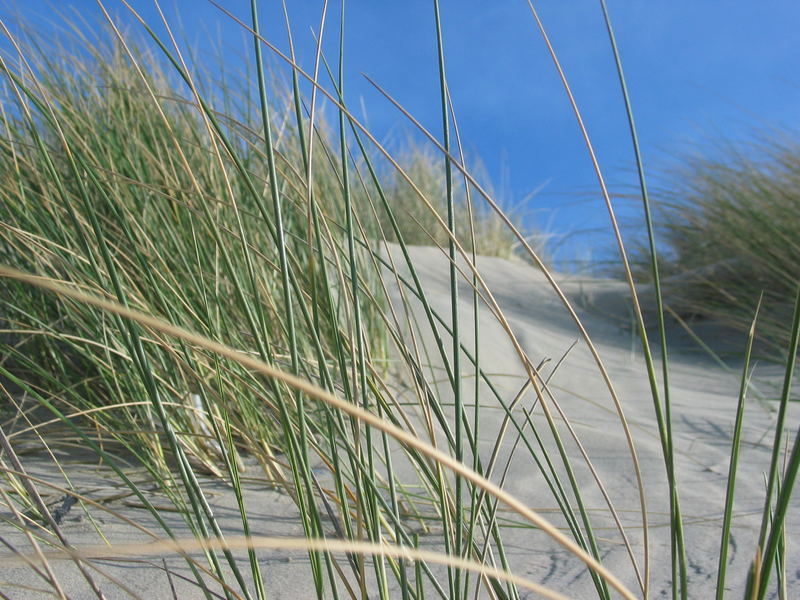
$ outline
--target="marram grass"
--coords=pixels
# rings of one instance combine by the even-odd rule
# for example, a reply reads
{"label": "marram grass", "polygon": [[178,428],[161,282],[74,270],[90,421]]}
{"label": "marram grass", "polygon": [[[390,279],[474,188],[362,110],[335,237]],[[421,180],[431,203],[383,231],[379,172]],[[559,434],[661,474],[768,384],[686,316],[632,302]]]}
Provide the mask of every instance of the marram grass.
{"label": "marram grass", "polygon": [[[511,569],[505,537],[512,527],[547,537],[585,566],[598,598],[652,597],[647,510],[633,434],[600,355],[566,295],[515,219],[504,213],[463,156],[455,100],[450,97],[443,41],[447,29],[434,2],[442,134],[418,129],[429,145],[411,145],[392,155],[348,109],[343,43],[335,61],[321,53],[323,35],[345,35],[345,18],[323,17],[312,74],[304,71],[261,36],[257,2],[252,0],[248,21],[237,21],[253,43],[253,68],[244,78],[216,80],[197,68],[168,27],[161,37],[129,11],[146,36],[135,44],[108,15],[108,28],[92,37],[79,32],[61,44],[2,27],[11,51],[0,58],[0,287],[2,416],[3,524],[26,534],[30,549],[8,548],[7,565],[26,564],[56,598],[68,597],[53,568],[58,560],[72,560],[93,595],[104,598],[103,585],[137,597],[129,582],[105,578],[96,557],[179,556],[203,598],[268,598],[270,570],[259,550],[305,551],[304,571],[318,598],[520,598],[529,591],[548,598],[569,597],[569,590],[552,590]],[[576,432],[531,360],[476,265],[476,253],[507,257],[520,250],[541,269],[589,349],[624,428],[640,505],[642,551],[635,549],[602,481],[597,481],[636,576],[625,581],[603,562],[604,536],[587,505],[566,445]],[[796,278],[781,296],[795,311],[784,345],[785,369],[760,533],[745,591],[747,598],[787,597],[785,521],[800,462],[798,441],[783,438],[800,328]],[[605,195],[636,312],[670,492],[669,528],[673,597],[690,597],[678,475],[674,471],[664,320],[660,320],[662,378],[658,374],[609,196]],[[71,487],[55,485],[29,472],[24,443],[32,442],[60,468],[59,453],[77,446],[104,465],[157,524],[157,533]],[[74,548],[42,495],[58,492],[91,515],[123,520],[155,541]],[[493,313],[520,358],[528,379],[510,403],[499,390],[501,377],[482,369],[478,312]],[[296,508],[298,538],[288,539],[256,535],[248,491],[254,479],[288,497]],[[558,510],[559,526],[503,488],[512,458],[535,463]],[[449,308],[441,312],[426,292],[411,255],[410,243],[436,244],[448,258]],[[652,279],[660,282],[649,202],[621,62],[603,4],[632,130],[650,236]],[[719,557],[725,567],[731,523],[741,420],[737,419]],[[211,504],[216,481],[230,491],[241,530],[225,533]],[[292,68],[290,86],[268,75],[265,53]],[[505,414],[497,433],[481,427],[482,413],[491,402]],[[581,115],[542,22],[530,6],[579,119]],[[756,330],[751,328],[739,399],[740,417],[747,391],[749,353]],[[518,404],[529,390],[535,394],[542,414]],[[472,297],[473,314],[461,310],[459,294]],[[726,590],[724,568],[719,569],[717,597]],[[299,91],[310,82],[314,91],[309,98]],[[492,435],[489,454],[478,449]],[[471,321],[474,338],[463,335]]]}
{"label": "marram grass", "polygon": [[695,153],[683,155],[671,169],[662,174],[662,184],[655,193],[658,222],[656,232],[664,246],[660,261],[666,298],[671,309],[684,319],[714,320],[747,331],[755,303],[763,296],[758,336],[760,353],[773,357],[783,353],[789,340],[787,321],[791,318],[792,302],[800,272],[797,256],[800,249],[796,233],[800,224],[800,199],[797,192],[800,179],[800,148],[790,135],[769,134],[751,144],[718,143],[701,155]]}

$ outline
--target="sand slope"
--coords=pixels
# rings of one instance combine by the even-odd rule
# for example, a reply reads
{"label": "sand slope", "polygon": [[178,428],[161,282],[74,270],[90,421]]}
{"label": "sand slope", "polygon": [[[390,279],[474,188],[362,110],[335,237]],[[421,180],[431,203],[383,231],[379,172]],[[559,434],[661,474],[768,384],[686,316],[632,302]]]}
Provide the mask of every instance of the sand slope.
{"label": "sand slope", "polygon": [[[534,365],[545,361],[541,373],[593,464],[621,518],[639,564],[643,568],[640,506],[631,458],[611,396],[577,328],[541,273],[526,264],[483,257],[478,266],[518,341]],[[671,333],[671,383],[676,463],[686,527],[691,598],[709,598],[714,588],[729,454],[740,374],[723,370],[677,330]],[[651,598],[670,598],[668,503],[666,477],[641,347],[633,335],[627,290],[622,282],[561,277],[560,282],[588,330],[609,373],[633,434],[645,484],[652,553]],[[775,403],[751,398],[746,406],[728,581],[732,599],[740,596],[746,570],[752,557],[763,500],[763,474],[768,467]],[[585,567],[537,531],[508,528],[504,534],[512,570],[575,598],[593,597],[594,587]],[[640,596],[628,552],[608,513],[604,499],[552,401],[548,399],[598,534],[603,562]],[[498,320],[483,305],[479,331],[482,368],[493,377],[508,402],[527,380],[520,358]],[[129,497],[115,497],[120,488],[108,471],[88,464],[85,456],[58,456],[75,489],[158,534],[157,524]],[[104,560],[95,565],[145,599],[171,598],[173,585],[179,598],[202,597],[196,585],[177,576],[167,578],[157,557],[144,562]],[[246,488],[254,534],[298,535],[297,511],[288,496],[255,482]],[[271,599],[311,597],[307,556],[300,553],[260,551]],[[76,506],[63,519],[64,532],[75,546],[100,543],[97,528],[111,541],[147,540],[149,535],[98,510],[96,528]],[[510,465],[505,488],[561,525],[554,501],[533,461],[521,452]],[[437,248],[412,248],[412,256],[433,307],[443,315],[449,314],[448,264]],[[0,571],[0,589],[10,598],[44,598],[47,584],[29,567],[12,567]],[[505,416],[484,388],[481,394],[480,437],[487,461]],[[209,501],[227,532],[241,531],[234,497],[224,485],[208,481]],[[790,596],[800,596],[800,556],[791,541],[800,531],[800,511],[792,510],[788,521]],[[91,597],[87,585],[71,562],[53,562],[65,593],[72,598]],[[64,480],[46,456],[25,455],[30,474],[64,485]],[[769,365],[758,365],[755,380],[761,395],[774,397],[781,370]],[[468,346],[472,345],[471,293],[466,283],[461,290],[461,320]],[[1,540],[21,550],[31,548],[26,538],[7,522],[0,524]],[[441,382],[440,364],[434,359],[430,376],[445,399],[453,392]],[[512,428],[507,435],[494,481],[498,480],[516,435]],[[554,448],[540,406],[532,417],[549,447]],[[109,599],[131,597],[96,572]],[[164,517],[179,530],[187,531],[177,513],[164,511]],[[796,402],[790,409],[790,431],[794,434],[800,416]],[[529,391],[515,410],[530,408],[536,396]],[[465,368],[464,387],[471,404],[473,380]],[[189,575],[184,563],[171,557],[169,564],[184,575]],[[554,367],[576,340],[580,340],[554,372]],[[421,333],[422,340],[432,350],[431,334]],[[56,507],[62,494],[53,490],[50,498]],[[235,552],[246,571],[244,552]],[[415,310],[416,319],[423,321],[422,310]],[[14,519],[4,507],[3,517]]]}
{"label": "sand slope", "polygon": [[[641,564],[641,519],[632,463],[623,432],[610,394],[585,343],[581,339],[553,374],[552,368],[581,335],[544,277],[529,266],[491,258],[479,259],[479,269],[533,365],[549,359],[542,370],[544,378],[552,374],[549,388],[569,420],[618,510]],[[714,591],[728,463],[740,381],[735,361],[729,373],[706,355],[678,328],[669,332],[674,442],[681,503],[685,515],[691,597],[709,597]],[[664,591],[670,588],[667,479],[640,342],[633,335],[628,289],[622,282],[561,277],[560,282],[597,347],[630,424],[643,473],[650,526],[653,570],[651,581],[651,597],[667,597]],[[737,482],[734,529],[732,533],[728,582],[733,598],[742,593],[745,573],[753,554],[763,500],[763,473],[768,469],[775,417],[774,402],[754,400],[747,401]],[[593,587],[582,566],[537,536],[533,551],[530,534],[511,532],[507,539],[519,547],[513,562],[517,572],[578,597],[592,597]],[[579,459],[573,462],[587,506],[598,520],[605,546],[601,549],[604,561],[635,590],[637,585],[627,553],[609,518],[599,517],[606,505],[588,468]],[[525,380],[519,357],[496,320],[486,310],[479,323],[483,366],[487,372],[507,374],[504,387],[510,400]],[[505,488],[534,506],[548,510],[556,506],[532,462],[513,462]],[[415,259],[427,284],[438,292],[431,297],[442,314],[449,314],[446,267],[429,249],[416,249]],[[781,370],[775,366],[759,365],[754,379],[761,394],[775,398]],[[487,445],[492,443],[503,413],[485,411],[481,426]],[[790,549],[789,572],[793,574],[792,586],[800,594],[798,554]],[[725,339],[711,339],[713,345],[746,344],[742,334],[727,334]],[[462,297],[464,327],[469,328],[471,308],[465,287]],[[559,427],[572,458],[581,455],[563,426]],[[796,510],[788,523],[789,538],[800,529],[800,516]],[[792,433],[797,429],[797,403],[792,408]],[[536,424],[546,424],[539,410]],[[530,393],[523,404],[530,405],[534,398]]]}

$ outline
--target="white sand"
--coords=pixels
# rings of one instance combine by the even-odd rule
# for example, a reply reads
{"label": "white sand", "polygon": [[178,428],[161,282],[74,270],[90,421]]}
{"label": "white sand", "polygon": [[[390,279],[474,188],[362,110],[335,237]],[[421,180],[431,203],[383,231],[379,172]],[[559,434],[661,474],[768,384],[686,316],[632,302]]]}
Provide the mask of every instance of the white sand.
{"label": "white sand", "polygon": [[[739,383],[739,372],[726,372],[676,330],[671,334],[670,354],[674,441],[681,502],[686,524],[690,598],[709,598],[714,588],[729,454]],[[641,347],[632,334],[627,290],[622,282],[561,278],[563,288],[574,303],[609,372],[633,432],[645,482],[652,551],[651,598],[670,598],[668,506],[666,478]],[[641,519],[630,454],[609,393],[585,344],[580,341],[552,376],[550,387],[592,460],[627,529],[637,561],[643,567]],[[527,265],[484,257],[478,264],[518,339],[534,366],[547,359],[543,372],[545,377],[579,336],[575,326],[541,274]],[[747,402],[727,582],[731,598],[741,597],[746,571],[753,555],[763,501],[763,474],[768,468],[776,403],[752,398]],[[584,566],[538,532],[522,529],[506,529],[503,536],[513,572],[576,598],[593,597],[593,583]],[[562,422],[558,422],[586,502],[597,528],[603,561],[637,596],[641,596],[628,554],[606,511],[604,500]],[[159,534],[154,519],[128,499],[110,498],[120,487],[106,470],[94,468],[77,453],[58,458],[71,477],[73,488]],[[519,358],[497,320],[484,308],[480,323],[481,358],[484,371],[496,375],[506,400],[510,400],[526,379]],[[249,513],[254,534],[277,536],[298,535],[297,512],[288,496],[260,485],[247,485]],[[259,550],[270,598],[301,598],[312,597],[307,555]],[[122,582],[147,600],[173,597],[158,557],[144,561],[96,560],[97,568]],[[554,501],[535,465],[526,453],[518,450],[504,487],[560,525]],[[412,255],[434,308],[444,315],[450,314],[447,263],[438,249],[414,247]],[[44,598],[50,586],[29,567],[13,567],[0,570],[0,590],[10,598]],[[800,556],[793,541],[800,532],[800,513],[796,496],[787,522],[789,597],[800,597]],[[210,501],[226,532],[242,531],[232,493],[222,485],[209,481]],[[79,507],[73,507],[64,519],[63,530],[74,547],[97,544],[101,540]],[[112,542],[145,540],[149,537],[109,514],[93,511],[101,530]],[[487,459],[505,414],[483,395],[480,437]],[[69,561],[54,561],[61,586],[70,598],[93,597],[76,568]],[[775,397],[781,369],[758,365],[754,381],[765,396]],[[30,474],[65,485],[45,456],[24,455]],[[20,550],[32,549],[24,536],[8,524],[0,523],[0,537]],[[466,339],[472,338],[470,289],[462,286],[461,310]],[[202,597],[195,584],[172,577],[178,598]],[[108,598],[131,597],[95,572]],[[494,478],[496,482],[516,434],[511,428]],[[190,535],[177,514],[164,511],[163,516],[178,530]],[[800,405],[792,404],[788,422],[792,436],[796,432]],[[189,577],[185,564],[171,557],[168,564]],[[542,432],[548,431],[539,408],[533,417]],[[529,391],[516,410],[531,406],[534,396]],[[469,399],[474,379],[466,378],[464,384]],[[247,569],[244,552],[236,551],[245,574]],[[424,341],[432,351],[430,336]]]}

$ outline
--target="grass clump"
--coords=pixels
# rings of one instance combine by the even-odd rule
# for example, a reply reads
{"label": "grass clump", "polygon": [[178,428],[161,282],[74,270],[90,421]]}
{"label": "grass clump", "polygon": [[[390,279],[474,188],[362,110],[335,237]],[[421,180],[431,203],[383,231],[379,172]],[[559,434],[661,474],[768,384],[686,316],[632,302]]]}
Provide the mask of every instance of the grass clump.
{"label": "grass clump", "polygon": [[[0,211],[3,263],[75,286],[244,348],[255,344],[264,355],[288,365],[289,346],[296,344],[301,370],[313,356],[309,338],[290,331],[284,325],[274,210],[260,198],[265,189],[266,158],[249,129],[232,115],[220,123],[218,132],[198,112],[196,103],[159,69],[152,52],[126,54],[124,46],[108,38],[89,48],[90,57],[63,49],[55,59],[26,50],[26,65],[18,71],[6,70],[1,171],[5,180]],[[225,372],[214,359],[155,339],[144,340],[101,313],[37,293],[6,280],[4,284],[3,318],[18,331],[13,354],[20,374],[38,386],[60,380],[76,410],[107,405],[120,399],[156,395],[170,406],[164,415],[178,430],[191,431],[182,405],[192,393],[214,394],[221,405],[230,404],[238,430],[262,430],[271,420],[268,411],[254,409],[258,387],[246,373]],[[124,441],[155,457],[162,455],[160,425],[149,406],[97,414],[92,418],[110,432],[123,427],[133,432]],[[303,176],[277,152],[288,232],[304,229],[306,218],[298,207],[303,195]],[[293,304],[299,307],[307,277],[319,277],[308,244],[288,234],[281,242],[295,267]],[[226,155],[222,136],[237,135],[239,165]],[[277,410],[274,391],[257,400]],[[320,339],[331,332],[320,328]],[[233,175],[238,167],[246,176]]]}
{"label": "grass clump", "polygon": [[[680,315],[710,319],[747,331],[751,325],[753,308],[761,295],[759,338],[773,356],[782,352],[789,340],[788,322],[791,318],[794,294],[800,275],[798,231],[800,227],[800,145],[790,139],[774,137],[745,147],[726,144],[710,155],[690,155],[664,176],[665,182],[656,193],[657,234],[663,245],[660,261],[666,303]],[[640,254],[639,273],[650,280],[650,272]]]}
{"label": "grass clump", "polygon": [[[81,287],[240,348],[258,347],[263,357],[289,367],[294,344],[300,372],[319,382],[319,360],[345,364],[330,345],[344,342],[332,323],[349,315],[331,316],[346,309],[341,277],[322,256],[344,252],[346,212],[342,189],[343,171],[336,159],[334,138],[323,120],[314,125],[321,156],[310,169],[310,191],[299,136],[308,121],[295,122],[292,94],[275,80],[270,102],[276,139],[272,148],[281,203],[282,237],[277,240],[276,213],[270,198],[269,157],[258,131],[260,110],[254,101],[241,105],[248,91],[222,87],[221,97],[204,100],[229,108],[240,105],[235,114],[211,109],[204,115],[199,105],[202,89],[215,87],[195,74],[190,87],[165,71],[155,53],[115,39],[109,29],[104,37],[49,52],[34,43],[24,49],[25,66],[16,70],[7,56],[0,147],[0,223],[0,259],[4,264]],[[4,279],[2,316],[9,328],[38,333],[22,336],[17,332],[9,359],[26,378],[38,373],[81,389],[81,407],[101,406],[122,393],[136,397],[144,390],[129,388],[130,360],[119,327],[105,316]],[[443,238],[437,219],[402,178],[393,175],[385,186],[397,230],[391,230],[387,209],[380,207],[380,220],[391,241],[429,244]],[[171,401],[180,403],[219,375],[218,368],[204,358],[182,353],[180,370],[165,366],[175,358],[161,340],[150,340],[148,361]],[[376,183],[353,170],[350,194],[360,210],[357,237],[361,247],[374,247],[381,229],[370,214]],[[415,147],[409,175],[430,198],[437,198],[442,177],[432,156]],[[487,254],[508,254],[509,235],[490,237],[499,227],[485,210],[476,225],[477,248]],[[222,392],[242,419],[255,418],[260,413],[246,408],[255,396],[247,376],[241,382],[227,381]],[[289,331],[281,281],[280,248],[286,249],[297,330]],[[370,306],[365,306],[365,339],[372,343],[385,337],[376,333]],[[131,429],[152,432],[154,423],[144,425],[136,409],[130,411]],[[331,382],[343,380],[342,373],[330,373]],[[375,281],[363,281],[373,295]],[[159,452],[156,438],[150,439],[153,452]],[[253,424],[238,423],[245,431]]]}

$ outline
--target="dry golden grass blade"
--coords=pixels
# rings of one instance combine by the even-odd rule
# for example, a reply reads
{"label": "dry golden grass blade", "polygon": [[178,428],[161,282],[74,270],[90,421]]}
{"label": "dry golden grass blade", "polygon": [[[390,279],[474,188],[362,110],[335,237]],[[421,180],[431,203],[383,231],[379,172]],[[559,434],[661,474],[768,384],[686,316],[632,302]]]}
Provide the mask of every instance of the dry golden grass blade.
{"label": "dry golden grass blade", "polygon": [[[192,538],[174,539],[161,539],[148,543],[116,544],[109,546],[97,546],[44,552],[45,557],[50,560],[103,558],[157,556],[174,553],[186,554],[205,550],[268,549],[291,551],[320,551],[340,553],[356,553],[366,555],[377,555],[438,564],[469,570],[480,575],[510,582],[552,600],[568,600],[568,597],[517,575],[479,563],[432,551],[413,549],[408,547],[357,541],[262,537],[256,536],[249,538],[240,536],[228,538],[223,541]],[[26,556],[8,555],[0,558],[5,564],[13,566],[24,562]]]}

